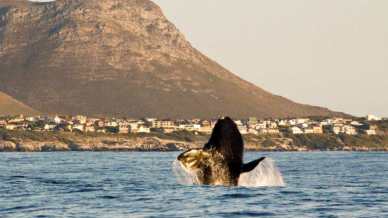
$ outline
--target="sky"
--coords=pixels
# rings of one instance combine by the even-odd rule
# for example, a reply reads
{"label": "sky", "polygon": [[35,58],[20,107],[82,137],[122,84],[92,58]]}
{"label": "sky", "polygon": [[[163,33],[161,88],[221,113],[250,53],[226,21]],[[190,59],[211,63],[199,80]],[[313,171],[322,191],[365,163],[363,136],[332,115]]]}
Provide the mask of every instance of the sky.
{"label": "sky", "polygon": [[371,114],[388,117],[388,0],[246,0],[242,1],[210,0],[153,0],[162,7],[166,15],[185,35],[188,40],[199,50],[239,76],[271,92],[291,99],[297,102],[322,106],[360,116]]}

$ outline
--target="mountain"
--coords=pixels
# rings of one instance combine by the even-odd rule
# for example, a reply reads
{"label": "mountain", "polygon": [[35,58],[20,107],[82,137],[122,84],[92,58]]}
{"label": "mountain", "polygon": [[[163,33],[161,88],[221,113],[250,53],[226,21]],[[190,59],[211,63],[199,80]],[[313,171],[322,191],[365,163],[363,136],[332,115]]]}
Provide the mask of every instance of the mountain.
{"label": "mountain", "polygon": [[320,115],[330,116],[338,114],[327,109],[295,103],[285,98],[274,95],[236,76],[195,49],[191,45],[172,23],[167,20],[158,6],[149,0],[59,0],[47,3],[29,3],[21,1],[0,0],[0,56],[0,90],[44,113],[103,115],[138,117],[167,117],[171,118],[210,117],[225,115],[236,117],[286,117]]}
{"label": "mountain", "polygon": [[17,115],[21,114],[30,115],[34,115],[38,114],[38,112],[20,102],[5,94],[1,92],[0,93],[0,116],[11,115]]}

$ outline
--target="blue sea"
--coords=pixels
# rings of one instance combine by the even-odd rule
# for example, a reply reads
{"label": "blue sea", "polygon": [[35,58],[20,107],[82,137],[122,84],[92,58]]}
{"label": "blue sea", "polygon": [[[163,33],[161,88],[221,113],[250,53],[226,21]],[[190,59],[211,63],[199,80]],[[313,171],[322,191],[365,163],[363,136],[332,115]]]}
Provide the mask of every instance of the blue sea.
{"label": "blue sea", "polygon": [[388,217],[388,153],[356,153],[334,152],[304,153],[246,153],[246,159],[250,160],[263,156],[269,157],[275,161],[286,183],[286,187],[259,187],[255,188],[239,187],[220,187],[184,185],[178,183],[172,169],[172,162],[179,153],[95,153],[70,152],[66,153],[0,153],[0,217],[115,217],[285,217]]}

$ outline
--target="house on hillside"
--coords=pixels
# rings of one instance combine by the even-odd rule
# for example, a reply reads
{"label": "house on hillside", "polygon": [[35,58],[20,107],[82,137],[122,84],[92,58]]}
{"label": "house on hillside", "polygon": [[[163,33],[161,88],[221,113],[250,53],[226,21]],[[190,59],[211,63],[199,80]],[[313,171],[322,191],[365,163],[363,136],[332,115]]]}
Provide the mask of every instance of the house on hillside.
{"label": "house on hillside", "polygon": [[376,125],[372,125],[366,124],[364,125],[359,127],[359,130],[362,131],[360,132],[365,134],[368,135],[377,135],[377,131],[378,127]]}
{"label": "house on hillside", "polygon": [[85,132],[89,133],[93,133],[96,132],[96,129],[94,125],[86,125],[85,128]]}
{"label": "house on hillside", "polygon": [[300,128],[296,126],[292,126],[294,127],[290,127],[289,129],[292,134],[303,134],[304,133],[301,128]]}
{"label": "house on hillside", "polygon": [[140,125],[137,130],[136,133],[150,133],[151,132],[150,128],[143,125]]}
{"label": "house on hillside", "polygon": [[4,128],[7,124],[7,121],[5,120],[0,120],[0,128]]}
{"label": "house on hillside", "polygon": [[318,125],[314,126],[313,127],[314,134],[323,134],[323,130],[322,126]]}
{"label": "house on hillside", "polygon": [[158,129],[167,128],[174,128],[174,122],[172,120],[168,119],[163,119],[165,120],[155,120],[152,122],[151,123],[151,127],[154,128]]}
{"label": "house on hillside", "polygon": [[53,118],[53,122],[57,124],[60,124],[66,120],[58,116],[56,116]]}
{"label": "house on hillside", "polygon": [[367,115],[366,119],[369,121],[380,121],[383,119],[379,117],[374,115]]}
{"label": "house on hillside", "polygon": [[120,124],[118,129],[118,133],[123,134],[127,134],[131,132],[130,130],[130,126],[122,123],[123,124]]}
{"label": "house on hillside", "polygon": [[343,126],[345,125],[339,124],[335,124],[331,126],[331,132],[337,135],[341,133],[344,133]]}
{"label": "house on hillside", "polygon": [[85,124],[87,121],[87,117],[82,115],[78,115],[76,116],[72,119],[80,123],[81,124]]}
{"label": "house on hillside", "polygon": [[357,131],[355,127],[350,125],[344,125],[344,133],[348,135],[357,135]]}
{"label": "house on hillside", "polygon": [[304,128],[303,131],[304,134],[314,134],[314,131],[312,127],[306,127],[308,128]]}
{"label": "house on hillside", "polygon": [[262,128],[264,129],[260,129],[259,132],[261,134],[278,134],[280,133],[279,129],[275,128]]}
{"label": "house on hillside", "polygon": [[45,124],[43,129],[46,131],[54,131],[54,130],[57,126],[57,124],[55,123],[47,123]]}
{"label": "house on hillside", "polygon": [[206,134],[211,134],[212,132],[212,127],[209,125],[204,126],[202,125],[198,131],[199,132]]}
{"label": "house on hillside", "polygon": [[322,126],[315,124],[316,125],[312,125],[305,128],[303,128],[305,134],[323,134],[323,130]]}
{"label": "house on hillside", "polygon": [[249,134],[258,135],[259,133],[259,131],[255,129],[251,128],[249,128],[248,131]]}
{"label": "house on hillside", "polygon": [[86,127],[82,124],[74,124],[72,127],[72,131],[77,131],[84,132],[85,128]]}
{"label": "house on hillside", "polygon": [[18,127],[18,125],[11,123],[7,123],[5,127],[6,130],[16,130]]}

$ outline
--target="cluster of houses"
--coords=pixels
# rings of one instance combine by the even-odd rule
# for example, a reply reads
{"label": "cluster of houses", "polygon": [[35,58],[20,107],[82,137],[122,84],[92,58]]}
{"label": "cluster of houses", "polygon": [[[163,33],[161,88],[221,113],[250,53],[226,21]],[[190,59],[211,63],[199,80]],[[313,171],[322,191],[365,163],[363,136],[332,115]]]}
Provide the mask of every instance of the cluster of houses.
{"label": "cluster of houses", "polygon": [[[25,117],[21,115],[16,117],[10,117],[0,118],[0,128],[8,130],[45,131],[61,131],[91,133],[116,133],[120,134],[139,133],[150,133],[155,132],[170,133],[184,131],[197,133],[210,134],[217,120],[215,119],[210,120],[196,119],[185,120],[157,119],[153,118],[135,119],[101,118],[93,118],[81,115],[75,116],[43,116]],[[354,135],[360,134],[373,135],[377,135],[377,126],[371,125],[369,121],[377,121],[382,119],[374,116],[368,116],[364,121],[360,121],[344,118],[330,118],[322,120],[315,120],[308,118],[285,119],[267,120],[259,120],[253,117],[245,120],[235,120],[241,134],[251,134],[255,135],[266,134],[281,134],[285,133],[292,134],[325,134],[323,133]]]}

